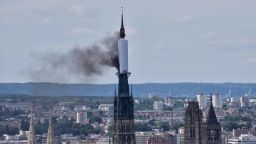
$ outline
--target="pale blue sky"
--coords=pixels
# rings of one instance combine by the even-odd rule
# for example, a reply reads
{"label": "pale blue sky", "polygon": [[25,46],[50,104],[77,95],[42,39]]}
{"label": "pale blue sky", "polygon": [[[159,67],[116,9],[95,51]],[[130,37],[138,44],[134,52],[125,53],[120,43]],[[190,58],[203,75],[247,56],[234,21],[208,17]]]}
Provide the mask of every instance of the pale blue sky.
{"label": "pale blue sky", "polygon": [[[256,76],[256,0],[156,0],[123,0],[125,15],[125,24],[127,31],[127,38],[129,41],[129,65],[132,75],[130,79],[132,83],[158,82],[255,82]],[[0,0],[0,82],[18,82],[39,81],[35,78],[31,79],[29,72],[32,67],[36,68],[35,62],[33,62],[38,55],[46,53],[60,51],[64,52],[76,46],[82,46],[90,44],[118,30],[120,26],[120,0]],[[118,81],[115,75],[115,69],[107,69],[105,75],[88,80],[81,79],[75,74],[63,73],[69,80],[56,79],[42,76],[42,81],[72,82],[107,83],[113,83]]]}

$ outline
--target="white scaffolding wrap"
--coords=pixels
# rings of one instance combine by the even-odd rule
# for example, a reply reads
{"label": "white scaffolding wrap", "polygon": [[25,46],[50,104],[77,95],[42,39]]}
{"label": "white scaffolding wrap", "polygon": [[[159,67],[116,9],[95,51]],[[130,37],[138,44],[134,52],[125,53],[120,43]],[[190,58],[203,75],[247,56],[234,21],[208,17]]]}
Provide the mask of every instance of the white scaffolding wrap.
{"label": "white scaffolding wrap", "polygon": [[128,41],[125,39],[121,39],[119,40],[118,41],[118,47],[119,57],[120,69],[120,73],[128,73]]}

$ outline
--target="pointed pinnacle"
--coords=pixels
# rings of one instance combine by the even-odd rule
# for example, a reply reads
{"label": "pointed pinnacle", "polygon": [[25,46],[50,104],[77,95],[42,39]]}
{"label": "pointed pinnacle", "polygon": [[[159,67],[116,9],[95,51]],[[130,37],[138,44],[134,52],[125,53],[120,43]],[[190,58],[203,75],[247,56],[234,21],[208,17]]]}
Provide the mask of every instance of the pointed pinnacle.
{"label": "pointed pinnacle", "polygon": [[120,34],[120,38],[124,38],[126,36],[125,31],[123,17],[123,8],[122,6],[122,10],[121,23]]}

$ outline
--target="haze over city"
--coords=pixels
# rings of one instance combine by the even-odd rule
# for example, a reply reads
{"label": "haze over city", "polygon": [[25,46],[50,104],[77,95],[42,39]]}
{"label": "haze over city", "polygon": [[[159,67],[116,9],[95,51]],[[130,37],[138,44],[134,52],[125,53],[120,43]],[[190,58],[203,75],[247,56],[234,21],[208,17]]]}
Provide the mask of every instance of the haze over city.
{"label": "haze over city", "polygon": [[254,75],[256,72],[256,32],[255,34],[256,17],[255,0],[239,1],[241,0],[225,0],[221,1],[203,0],[186,1],[172,0],[153,1],[141,0],[140,1],[130,0],[119,1],[113,0],[104,1],[100,0],[79,0],[75,1],[67,0],[45,0],[41,1],[29,0],[0,1],[0,63],[1,67],[0,76],[0,82],[24,82],[37,81],[72,83],[116,83],[115,68],[105,68],[103,74],[89,78],[82,78],[80,74],[67,72],[44,71],[40,73],[35,73],[37,69],[41,68],[42,57],[50,53],[64,53],[75,47],[85,47],[99,42],[119,30],[120,24],[121,5],[124,5],[124,12],[127,37],[129,40],[129,70],[132,72],[131,83],[162,82],[254,82]]}

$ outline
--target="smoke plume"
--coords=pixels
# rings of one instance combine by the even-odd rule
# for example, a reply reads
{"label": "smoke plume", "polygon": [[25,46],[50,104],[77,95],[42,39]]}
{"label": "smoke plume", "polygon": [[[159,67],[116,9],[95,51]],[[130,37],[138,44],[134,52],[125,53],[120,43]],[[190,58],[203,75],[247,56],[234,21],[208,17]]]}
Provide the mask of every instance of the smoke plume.
{"label": "smoke plume", "polygon": [[69,51],[65,53],[47,53],[40,57],[39,62],[36,61],[37,65],[30,73],[30,78],[34,81],[47,81],[54,82],[52,81],[63,82],[70,81],[71,77],[74,76],[81,78],[88,81],[90,79],[95,76],[99,76],[103,74],[105,70],[109,67],[115,67],[119,72],[118,49],[118,45],[119,33],[115,33],[115,34],[104,38],[98,42],[99,43],[83,47],[75,47]]}

